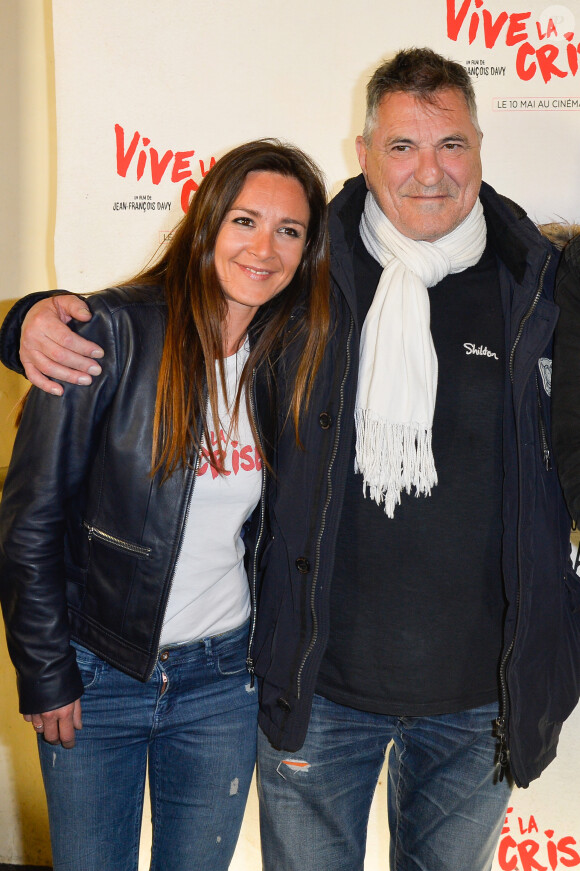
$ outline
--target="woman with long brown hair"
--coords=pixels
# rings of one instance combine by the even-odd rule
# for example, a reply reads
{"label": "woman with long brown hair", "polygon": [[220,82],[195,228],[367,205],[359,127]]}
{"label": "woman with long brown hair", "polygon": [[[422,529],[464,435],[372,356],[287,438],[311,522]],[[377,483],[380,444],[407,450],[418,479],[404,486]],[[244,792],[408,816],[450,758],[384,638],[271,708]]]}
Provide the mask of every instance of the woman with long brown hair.
{"label": "woman with long brown hair", "polygon": [[33,388],[25,404],[0,509],[0,590],[10,653],[17,670],[21,712],[36,730],[48,804],[55,871],[136,870],[146,768],[148,763],[153,820],[152,870],[227,869],[236,843],[255,760],[257,693],[250,668],[258,568],[249,556],[246,569],[244,535],[252,520],[259,537],[264,509],[264,470],[268,465],[268,418],[275,408],[276,374],[289,344],[301,351],[281,425],[293,426],[298,444],[300,413],[307,405],[329,328],[329,308],[325,189],[318,169],[300,150],[269,139],[240,146],[223,157],[205,178],[159,261],[121,286],[90,296],[91,319],[79,332],[105,349],[102,377],[82,391],[68,386],[60,400]]}

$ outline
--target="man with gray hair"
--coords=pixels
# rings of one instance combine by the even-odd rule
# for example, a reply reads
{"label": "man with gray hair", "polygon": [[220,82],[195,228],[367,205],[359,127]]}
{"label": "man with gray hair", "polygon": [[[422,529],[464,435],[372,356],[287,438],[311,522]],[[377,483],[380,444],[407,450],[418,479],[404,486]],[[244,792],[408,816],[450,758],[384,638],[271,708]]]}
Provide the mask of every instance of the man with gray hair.
{"label": "man with gray hair", "polygon": [[[322,491],[330,506],[322,510],[308,599],[311,614],[300,624],[306,639],[298,666],[290,643],[285,673],[276,650],[298,621],[278,612],[277,638],[255,663],[262,680],[258,765],[264,868],[275,871],[363,871],[369,807],[388,746],[390,868],[400,871],[490,871],[513,780],[525,787],[554,756],[559,725],[578,699],[578,634],[564,585],[570,527],[549,453],[549,398],[538,360],[548,360],[557,313],[552,294],[556,255],[522,211],[482,183],[480,130],[472,84],[464,68],[427,49],[411,49],[382,64],[369,81],[365,128],[356,145],[363,176],[349,181],[331,205],[332,271],[339,294],[335,366],[344,379],[336,392],[321,398],[333,421],[334,438],[328,487]],[[289,554],[306,553],[304,539],[291,537],[285,514],[285,485],[297,499],[296,470],[280,463],[276,515]],[[263,603],[283,556],[275,534],[264,583]],[[277,595],[288,612],[301,600],[297,583],[290,602]],[[559,673],[572,642],[577,656]],[[299,727],[313,698],[306,734]],[[257,650],[270,629],[261,622]]]}
{"label": "man with gray hair", "polygon": [[[330,219],[335,326],[301,432],[304,451],[297,451],[290,428],[281,428],[275,457],[256,631],[248,662],[260,685],[258,769],[264,866],[269,871],[362,871],[370,805],[387,750],[390,865],[396,871],[490,871],[513,781],[524,787],[554,758],[561,724],[577,702],[580,679],[579,636],[572,591],[566,586],[569,522],[550,455],[549,365],[557,309],[553,302],[554,252],[521,210],[482,182],[479,128],[472,85],[464,68],[427,49],[410,49],[381,65],[369,82],[366,126],[356,145],[363,176],[350,180],[332,203]],[[39,333],[49,332],[46,300],[25,334],[22,354],[30,377],[47,386],[37,369],[75,381],[86,379],[94,360],[80,361],[76,353],[98,353],[96,347],[75,338],[56,369],[44,359],[52,352]],[[84,304],[71,297],[70,313],[85,319]],[[81,367],[82,375],[61,369],[62,364]],[[58,340],[63,325],[49,327]]]}

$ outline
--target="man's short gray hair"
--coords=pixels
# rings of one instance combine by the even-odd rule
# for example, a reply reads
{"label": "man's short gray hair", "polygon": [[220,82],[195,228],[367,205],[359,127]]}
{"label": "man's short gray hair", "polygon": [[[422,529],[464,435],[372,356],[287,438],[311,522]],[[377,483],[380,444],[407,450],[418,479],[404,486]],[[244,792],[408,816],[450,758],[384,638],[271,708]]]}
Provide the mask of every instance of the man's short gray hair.
{"label": "man's short gray hair", "polygon": [[390,60],[384,62],[374,73],[367,86],[367,105],[363,138],[368,147],[375,127],[378,109],[383,98],[390,93],[408,93],[416,96],[420,101],[436,104],[438,92],[447,89],[455,89],[461,92],[465,99],[473,123],[480,137],[482,136],[477,117],[477,109],[474,90],[468,73],[461,64],[445,58],[428,48],[412,48],[400,51]]}

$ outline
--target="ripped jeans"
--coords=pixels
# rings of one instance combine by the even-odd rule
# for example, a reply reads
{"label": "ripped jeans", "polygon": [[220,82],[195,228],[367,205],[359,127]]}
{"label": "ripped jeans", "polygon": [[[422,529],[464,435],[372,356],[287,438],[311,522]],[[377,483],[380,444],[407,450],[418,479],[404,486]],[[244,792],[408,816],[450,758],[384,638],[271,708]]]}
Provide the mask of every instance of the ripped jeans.
{"label": "ripped jeans", "polygon": [[227,871],[239,833],[255,761],[256,745],[257,687],[251,688],[246,667],[248,624],[237,629],[199,642],[161,649],[153,675],[146,684],[124,674],[81,647],[77,647],[77,660],[86,690],[81,700],[83,727],[70,751],[47,743],[39,735],[39,752],[48,804],[54,871],[137,871],[146,770],[148,761],[153,827],[151,871]]}
{"label": "ripped jeans", "polygon": [[388,745],[393,742],[389,753],[387,814],[390,833],[390,871],[490,871],[505,816],[511,788],[506,778],[499,783],[494,762],[497,741],[492,732],[492,722],[497,716],[497,703],[446,715],[406,718],[361,712],[315,695],[309,728],[304,746],[296,753],[274,750],[260,729],[258,737],[258,786],[264,871],[363,871],[369,810]]}

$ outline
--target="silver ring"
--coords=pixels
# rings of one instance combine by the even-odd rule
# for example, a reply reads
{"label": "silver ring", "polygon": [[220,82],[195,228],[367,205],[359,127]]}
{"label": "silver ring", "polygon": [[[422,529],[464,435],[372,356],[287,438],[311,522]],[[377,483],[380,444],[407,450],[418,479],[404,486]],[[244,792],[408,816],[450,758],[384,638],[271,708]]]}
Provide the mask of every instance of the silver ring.
{"label": "silver ring", "polygon": [[39,730],[39,731],[43,729],[43,724],[35,724],[34,726],[35,730]]}

